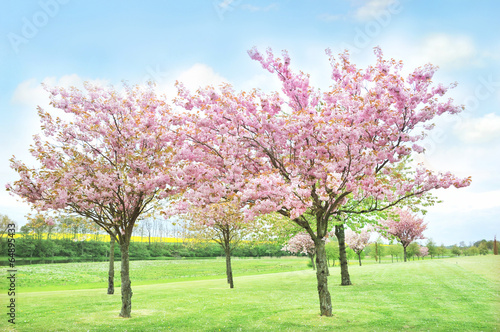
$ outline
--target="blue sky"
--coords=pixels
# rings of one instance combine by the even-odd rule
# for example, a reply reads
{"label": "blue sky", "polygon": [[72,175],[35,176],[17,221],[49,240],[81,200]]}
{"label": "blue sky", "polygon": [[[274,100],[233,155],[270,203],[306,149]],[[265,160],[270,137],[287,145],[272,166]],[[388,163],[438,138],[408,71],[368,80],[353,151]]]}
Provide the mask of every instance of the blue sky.
{"label": "blue sky", "polygon": [[[464,104],[467,110],[460,115],[438,120],[436,128],[427,140],[427,155],[419,160],[435,171],[451,171],[460,176],[472,176],[473,182],[470,188],[441,190],[434,193],[445,202],[430,209],[425,218],[429,225],[425,235],[439,243],[450,244],[474,241],[500,234],[500,41],[498,37],[500,2],[494,0],[477,2],[454,0],[443,1],[421,0],[252,1],[236,0],[196,1],[98,1],[55,0],[23,1],[6,0],[0,4],[0,183],[14,182],[18,177],[9,168],[8,159],[13,155],[23,160],[30,160],[28,150],[32,135],[39,132],[36,105],[48,108],[47,94],[39,86],[43,82],[53,85],[81,85],[83,81],[96,81],[117,86],[124,80],[136,85],[152,79],[168,95],[172,95],[175,79],[183,80],[190,88],[227,81],[239,88],[279,89],[279,85],[273,77],[248,57],[247,50],[256,45],[261,51],[269,47],[276,51],[287,49],[292,57],[292,66],[311,74],[311,81],[323,90],[329,86],[329,67],[324,50],[329,48],[338,53],[347,47],[356,63],[364,66],[374,61],[373,47],[380,46],[386,56],[403,60],[408,71],[429,62],[440,66],[434,81],[446,84],[457,81],[459,85],[450,94],[458,104]],[[29,207],[0,190],[0,212],[23,224]]]}

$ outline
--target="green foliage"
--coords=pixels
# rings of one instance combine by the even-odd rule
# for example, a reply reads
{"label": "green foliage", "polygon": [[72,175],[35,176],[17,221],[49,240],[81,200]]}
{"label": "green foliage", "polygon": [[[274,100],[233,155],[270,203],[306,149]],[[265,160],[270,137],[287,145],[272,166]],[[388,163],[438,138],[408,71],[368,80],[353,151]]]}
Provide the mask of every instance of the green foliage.
{"label": "green foliage", "polygon": [[348,247],[346,247],[346,255],[348,260],[355,259],[357,259],[358,256],[357,255],[355,252],[355,251]]}
{"label": "green foliage", "polygon": [[472,246],[468,248],[467,248],[465,252],[466,255],[469,256],[475,256],[480,254],[479,249],[477,247],[473,246]]}
{"label": "green foliage", "polygon": [[368,255],[376,261],[380,262],[381,258],[387,254],[387,250],[388,250],[386,245],[383,245],[380,239],[378,239],[375,243],[371,243],[365,250],[367,256]]}
{"label": "green foliage", "polygon": [[393,244],[386,247],[386,251],[388,255],[391,255],[392,260],[395,256],[397,260],[401,259],[403,256],[403,248],[401,244]]}
{"label": "green foliage", "polygon": [[33,238],[29,237],[25,237],[21,238],[17,238],[15,243],[16,245],[16,256],[19,257],[33,257],[34,254],[36,249],[36,242]]}
{"label": "green foliage", "polygon": [[437,246],[436,246],[435,242],[431,239],[429,239],[426,244],[427,249],[428,247],[428,252],[431,257],[432,258],[438,254]]}
{"label": "green foliage", "polygon": [[416,242],[412,242],[407,248],[407,257],[408,259],[414,257],[418,254],[420,250],[420,246]]}
{"label": "green foliage", "polygon": [[441,257],[442,257],[448,254],[448,250],[447,249],[444,245],[443,243],[442,245],[436,248],[436,254]]}
{"label": "green foliage", "polygon": [[484,239],[479,241],[478,241],[474,243],[474,247],[475,246],[479,248],[481,244],[483,244],[488,248],[486,249],[492,250],[493,248],[493,240],[488,241]]}
{"label": "green foliage", "polygon": [[489,253],[489,249],[487,245],[487,243],[483,242],[481,242],[478,248],[480,254],[483,255],[487,255]]}
{"label": "green foliage", "polygon": [[451,249],[451,253],[456,256],[460,256],[462,254],[462,250],[456,245],[453,245]]}
{"label": "green foliage", "polygon": [[337,241],[329,241],[325,246],[327,259],[328,261],[328,265],[330,265],[330,261],[332,261],[332,266],[335,266],[335,262],[340,259],[339,258],[339,246]]}
{"label": "green foliage", "polygon": [[[16,256],[19,258],[50,258],[56,256],[71,258],[96,259],[94,260],[105,259],[109,254],[109,242],[91,241],[75,241],[67,239],[63,239],[39,240],[31,236],[25,236],[16,239]],[[155,243],[151,245],[145,242],[131,242],[129,250],[130,258],[135,260],[162,257],[180,258],[183,257],[218,257],[225,255],[220,245],[212,242],[200,243],[196,245],[192,245],[188,243]],[[242,242],[233,252],[233,257],[262,257],[267,256],[274,257],[289,256],[289,253],[281,251],[282,246],[278,243],[266,242]],[[120,258],[120,248],[117,244],[115,247],[115,254],[116,260]],[[7,252],[3,248],[7,246],[5,242],[2,246],[2,254]]]}

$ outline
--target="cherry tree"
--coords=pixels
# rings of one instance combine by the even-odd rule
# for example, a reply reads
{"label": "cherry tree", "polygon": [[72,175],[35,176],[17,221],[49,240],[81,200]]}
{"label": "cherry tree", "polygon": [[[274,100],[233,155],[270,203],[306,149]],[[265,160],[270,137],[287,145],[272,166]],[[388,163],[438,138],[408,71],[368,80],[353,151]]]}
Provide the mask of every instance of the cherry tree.
{"label": "cherry tree", "polygon": [[[334,217],[344,213],[365,213],[387,209],[410,197],[417,196],[434,189],[454,186],[458,188],[469,185],[471,178],[461,179],[449,173],[437,174],[420,167],[415,169],[414,175],[403,182],[397,171],[398,164],[412,153],[424,153],[424,148],[418,144],[432,127],[432,119],[445,113],[456,114],[463,108],[441,98],[451,86],[433,85],[432,80],[436,68],[430,65],[418,68],[405,78],[401,75],[402,62],[384,59],[381,49],[375,48],[376,64],[363,70],[351,63],[347,51],[336,58],[328,51],[332,68],[332,87],[323,93],[309,85],[309,76],[301,72],[296,73],[290,68],[291,58],[283,51],[283,59],[276,57],[270,49],[265,56],[253,48],[248,54],[282,81],[282,92],[265,93],[259,90],[237,92],[227,84],[218,89],[208,87],[192,93],[179,84],[176,104],[185,110],[182,119],[184,136],[189,143],[183,151],[184,157],[197,162],[191,165],[196,174],[203,174],[208,179],[195,183],[189,195],[192,202],[203,205],[236,196],[247,209],[245,213],[247,219],[275,211],[290,219],[309,234],[316,247],[316,272],[321,315],[332,316],[331,296],[328,290],[327,267],[324,238]],[[363,201],[369,199],[369,204],[354,211],[345,205],[350,200]]]}
{"label": "cherry tree", "polygon": [[387,233],[395,237],[402,244],[404,252],[404,261],[407,262],[407,247],[414,241],[418,239],[424,239],[423,233],[427,227],[422,218],[418,218],[416,214],[410,212],[396,207],[393,211],[395,218],[393,217],[388,219],[382,223],[386,229]]}
{"label": "cherry tree", "polygon": [[311,237],[308,233],[304,232],[298,233],[288,240],[287,244],[282,248],[283,251],[287,251],[291,253],[296,254],[300,253],[305,254],[310,258],[312,266],[314,270],[316,269],[314,261],[314,257],[316,249],[315,248],[315,244]]}
{"label": "cherry tree", "polygon": [[103,229],[119,243],[121,252],[121,290],[122,298],[121,317],[130,317],[132,292],[129,274],[129,246],[133,228],[139,218],[148,214],[156,201],[175,193],[175,176],[171,175],[176,168],[174,143],[175,137],[169,129],[172,125],[169,106],[157,97],[153,86],[143,87],[124,85],[124,91],[85,84],[85,92],[74,88],[45,88],[50,94],[51,105],[67,114],[63,118],[53,118],[51,114],[39,108],[43,138],[36,134],[30,151],[39,163],[40,167],[30,167],[13,157],[10,166],[18,172],[20,179],[6,187],[12,194],[20,196],[40,210],[61,210],[88,218]]}
{"label": "cherry tree", "polygon": [[243,239],[249,239],[252,235],[256,235],[260,230],[263,225],[257,217],[254,220],[245,222],[242,213],[239,208],[239,205],[234,202],[223,202],[202,207],[191,206],[187,212],[182,215],[182,219],[186,222],[186,229],[189,233],[189,237],[193,238],[199,241],[213,240],[221,246],[224,251],[226,259],[226,271],[227,281],[231,288],[234,288],[233,274],[231,263],[231,257],[232,253]]}
{"label": "cherry tree", "polygon": [[423,260],[424,258],[424,257],[429,255],[429,249],[427,247],[423,246],[421,246],[419,252],[418,254],[417,252],[417,256],[422,257]]}
{"label": "cherry tree", "polygon": [[346,243],[358,256],[360,266],[362,265],[361,260],[361,253],[368,244],[370,237],[370,231],[368,228],[364,228],[357,232],[352,230],[348,228],[345,233],[345,239]]}

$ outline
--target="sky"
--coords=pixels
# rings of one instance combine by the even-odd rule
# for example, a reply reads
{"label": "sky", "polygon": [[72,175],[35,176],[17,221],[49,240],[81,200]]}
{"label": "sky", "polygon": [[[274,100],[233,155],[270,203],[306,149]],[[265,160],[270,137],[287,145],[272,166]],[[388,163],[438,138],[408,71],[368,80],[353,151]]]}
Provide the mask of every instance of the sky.
{"label": "sky", "polygon": [[[143,84],[148,81],[154,81],[160,90],[173,98],[175,93],[174,83],[177,79],[190,88],[227,82],[240,89],[280,90],[279,82],[249,57],[247,51],[254,46],[263,51],[269,47],[276,52],[288,50],[292,68],[311,74],[311,83],[324,91],[330,86],[330,69],[325,49],[330,48],[335,55],[347,49],[358,66],[364,67],[375,62],[373,47],[380,46],[386,57],[404,61],[406,73],[429,62],[440,67],[434,78],[435,83],[459,83],[448,95],[466,108],[461,114],[437,119],[435,128],[426,140],[426,153],[417,160],[435,171],[450,171],[460,177],[472,176],[472,185],[468,188],[440,190],[433,192],[443,202],[430,208],[424,218],[428,225],[425,235],[439,244],[451,245],[463,241],[467,244],[484,238],[490,240],[500,232],[500,41],[498,37],[500,2],[493,0],[476,1],[448,0],[404,0],[256,1],[234,0],[180,1],[101,1],[51,0],[29,1],[5,0],[0,6],[0,185],[15,182],[19,178],[9,166],[9,160],[13,155],[31,165],[35,165],[28,151],[33,135],[40,132],[37,105],[49,111],[48,95],[41,87],[42,82],[52,86],[80,86],[86,81],[119,87],[123,81],[133,84]],[[0,193],[0,214],[6,214],[22,226],[30,207],[2,189]]]}

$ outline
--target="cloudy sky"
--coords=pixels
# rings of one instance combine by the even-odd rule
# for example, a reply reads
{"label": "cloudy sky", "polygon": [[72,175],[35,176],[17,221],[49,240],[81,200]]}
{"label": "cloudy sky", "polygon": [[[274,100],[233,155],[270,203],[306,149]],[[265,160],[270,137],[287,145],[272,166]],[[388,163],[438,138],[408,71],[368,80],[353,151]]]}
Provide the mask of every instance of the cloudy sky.
{"label": "cloudy sky", "polygon": [[[123,80],[137,85],[152,79],[168,95],[172,95],[175,80],[183,81],[190,88],[227,81],[240,89],[259,87],[265,90],[279,88],[277,81],[246,54],[255,45],[260,51],[270,47],[275,51],[288,50],[292,58],[292,66],[311,74],[311,81],[319,88],[326,89],[329,85],[329,68],[325,48],[331,48],[335,54],[347,48],[356,63],[363,66],[374,62],[373,47],[380,46],[386,56],[404,61],[407,71],[430,62],[440,67],[434,81],[448,84],[457,81],[458,85],[449,95],[467,108],[462,114],[440,119],[426,143],[427,153],[421,161],[435,171],[451,171],[459,176],[472,176],[472,185],[467,188],[435,191],[443,203],[431,208],[425,218],[429,225],[425,235],[445,245],[491,238],[500,232],[500,41],[498,37],[500,2],[493,0],[476,2],[461,0],[414,0],[248,1],[240,0],[174,1],[89,1],[60,0],[20,1],[8,0],[0,3],[0,184],[16,181],[16,175],[9,167],[9,159],[14,155],[23,160],[30,161],[28,150],[32,135],[39,131],[36,105],[48,108],[47,95],[41,87],[42,81],[51,85],[81,85],[83,81],[94,81],[119,86]],[[29,208],[2,190],[0,194],[0,212],[23,224]]]}

